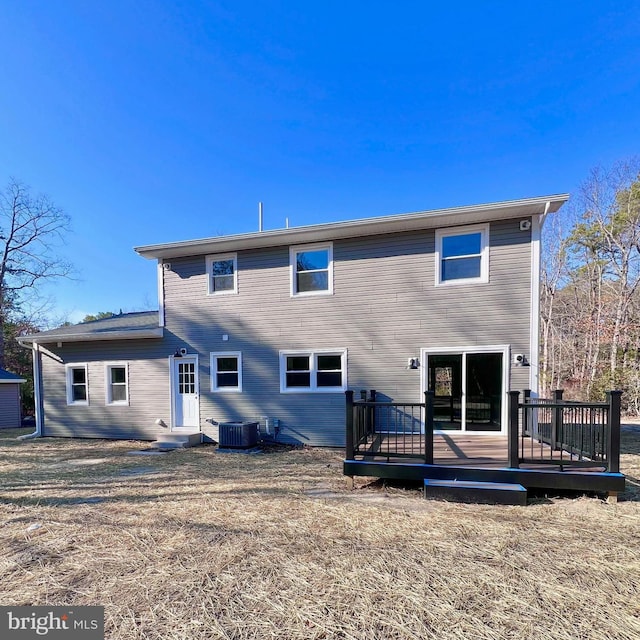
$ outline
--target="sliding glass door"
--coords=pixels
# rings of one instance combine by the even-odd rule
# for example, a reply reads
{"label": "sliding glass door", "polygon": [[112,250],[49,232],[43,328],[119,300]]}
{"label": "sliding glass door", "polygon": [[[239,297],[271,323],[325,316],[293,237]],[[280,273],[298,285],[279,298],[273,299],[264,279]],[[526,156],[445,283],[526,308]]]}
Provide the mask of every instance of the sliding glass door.
{"label": "sliding glass door", "polygon": [[505,350],[498,351],[452,350],[446,353],[423,350],[423,362],[426,366],[425,377],[425,385],[427,389],[434,391],[434,418],[436,430],[471,432],[501,432],[503,423],[503,407],[506,392],[504,367]]}

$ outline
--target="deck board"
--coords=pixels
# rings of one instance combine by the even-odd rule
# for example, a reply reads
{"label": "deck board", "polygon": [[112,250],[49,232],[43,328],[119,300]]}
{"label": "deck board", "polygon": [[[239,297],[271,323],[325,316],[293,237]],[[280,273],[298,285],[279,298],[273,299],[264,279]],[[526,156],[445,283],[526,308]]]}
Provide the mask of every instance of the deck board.
{"label": "deck board", "polygon": [[[470,464],[489,464],[497,466],[503,466],[508,462],[507,449],[507,437],[502,435],[480,436],[476,434],[452,433],[434,435],[434,464],[454,464],[459,465]],[[423,436],[407,434],[380,434],[373,451],[366,455],[367,460],[373,458],[394,461],[407,460],[407,456],[419,462],[423,457]]]}
{"label": "deck board", "polygon": [[434,434],[434,464],[454,464],[458,465],[471,464],[475,465],[484,463],[488,465],[505,466],[508,462],[508,449],[507,436],[501,435],[489,435],[464,434]]}

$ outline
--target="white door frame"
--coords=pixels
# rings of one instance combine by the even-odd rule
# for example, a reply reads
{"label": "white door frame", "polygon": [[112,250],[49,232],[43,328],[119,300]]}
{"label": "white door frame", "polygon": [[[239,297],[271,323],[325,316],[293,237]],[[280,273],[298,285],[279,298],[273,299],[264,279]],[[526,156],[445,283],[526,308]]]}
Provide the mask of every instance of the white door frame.
{"label": "white door frame", "polygon": [[[201,431],[200,421],[199,382],[199,367],[198,354],[187,354],[181,357],[169,356],[170,372],[171,418],[170,431]],[[186,361],[194,361],[195,379],[196,408],[197,420],[197,426],[181,426],[176,424],[177,420],[176,398],[177,394],[177,378],[176,374],[177,364]]]}
{"label": "white door frame", "polygon": [[[435,433],[447,434],[456,433],[462,433],[476,435],[507,435],[507,427],[508,411],[507,392],[509,388],[510,370],[510,345],[485,345],[477,346],[425,348],[421,349],[420,385],[421,395],[428,387],[428,361],[429,355],[462,355],[462,397],[466,398],[466,356],[470,354],[489,353],[501,353],[503,358],[502,378],[501,431],[466,431],[436,430]],[[466,419],[466,403],[462,401],[462,426]]]}

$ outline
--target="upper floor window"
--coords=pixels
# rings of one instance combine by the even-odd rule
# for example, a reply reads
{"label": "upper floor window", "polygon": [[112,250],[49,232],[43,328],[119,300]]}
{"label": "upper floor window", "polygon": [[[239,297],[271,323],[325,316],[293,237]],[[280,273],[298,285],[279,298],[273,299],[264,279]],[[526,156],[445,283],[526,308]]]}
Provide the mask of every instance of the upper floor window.
{"label": "upper floor window", "polygon": [[106,404],[111,405],[129,405],[128,388],[128,369],[126,363],[108,363],[105,367],[106,395]]}
{"label": "upper floor window", "polygon": [[489,252],[488,243],[489,225],[476,225],[451,229],[442,229],[436,230],[436,284],[446,284],[480,282],[488,282],[489,278],[488,259]]}
{"label": "upper floor window", "polygon": [[286,393],[315,392],[340,392],[346,390],[347,380],[347,350],[336,350],[326,351],[280,351],[280,364],[281,392]]}
{"label": "upper floor window", "polygon": [[237,255],[234,253],[221,255],[207,256],[206,260],[208,281],[208,293],[211,295],[230,294],[237,293]]}
{"label": "upper floor window", "polygon": [[332,243],[327,244],[291,247],[290,252],[291,286],[291,296],[326,294],[333,294],[333,266]]}
{"label": "upper floor window", "polygon": [[211,353],[211,390],[214,392],[242,392],[242,356],[240,352],[219,352],[217,353]]}
{"label": "upper floor window", "polygon": [[88,380],[88,369],[86,364],[71,364],[66,366],[66,382],[67,404],[89,405]]}

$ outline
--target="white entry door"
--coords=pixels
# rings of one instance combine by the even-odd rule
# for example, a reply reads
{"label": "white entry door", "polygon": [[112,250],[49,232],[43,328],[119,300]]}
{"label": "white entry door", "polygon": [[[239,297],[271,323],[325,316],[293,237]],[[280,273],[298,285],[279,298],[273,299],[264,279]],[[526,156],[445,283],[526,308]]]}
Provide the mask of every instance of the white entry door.
{"label": "white entry door", "polygon": [[174,413],[174,427],[199,428],[199,392],[197,356],[185,356],[180,358],[173,358],[172,392]]}

